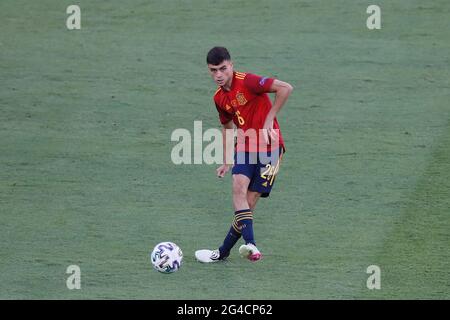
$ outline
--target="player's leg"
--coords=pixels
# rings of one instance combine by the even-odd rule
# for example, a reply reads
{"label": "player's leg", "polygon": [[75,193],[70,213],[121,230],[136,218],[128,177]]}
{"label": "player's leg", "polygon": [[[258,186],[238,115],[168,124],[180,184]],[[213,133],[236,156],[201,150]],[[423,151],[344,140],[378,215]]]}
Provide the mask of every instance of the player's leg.
{"label": "player's leg", "polygon": [[241,231],[243,237],[246,244],[249,243],[255,244],[254,236],[253,231],[253,214],[249,203],[247,198],[248,190],[250,182],[250,178],[242,174],[233,174],[233,201],[235,209],[235,224],[237,224]]}
{"label": "player's leg", "polygon": [[247,193],[247,201],[249,205],[250,209],[254,214],[256,206],[256,205],[258,201],[261,196],[261,193],[259,192],[248,190]]}
{"label": "player's leg", "polygon": [[233,202],[235,210],[235,215],[231,226],[222,244],[218,250],[211,250],[205,249],[196,251],[195,255],[198,261],[203,262],[216,262],[224,259],[229,256],[231,250],[240,238],[242,234],[243,227],[248,230],[244,231],[246,243],[249,240],[254,243],[253,236],[253,231],[251,223],[252,216],[247,198],[247,193],[250,180],[245,174],[233,174],[232,178],[233,180]]}
{"label": "player's leg", "polygon": [[233,200],[235,208],[235,220],[233,225],[237,225],[240,230],[246,244],[240,247],[239,251],[241,255],[246,257],[252,261],[256,261],[261,258],[261,254],[256,246],[253,229],[253,211],[260,196],[259,192],[248,191],[248,189],[251,182],[250,178],[244,175],[236,174],[233,177]]}
{"label": "player's leg", "polygon": [[[252,215],[249,204],[247,200],[247,194],[249,185],[251,181],[250,178],[255,170],[257,164],[250,164],[248,160],[240,164],[237,160],[232,170],[232,180],[233,202],[235,213],[232,224],[224,240],[222,245],[219,249],[221,260],[228,256],[231,250],[242,235],[246,243],[250,242],[254,243],[252,223]],[[249,155],[247,154],[245,159],[249,159]]]}
{"label": "player's leg", "polygon": [[233,202],[235,211],[243,210],[245,209],[249,209],[249,205],[247,197],[248,188],[250,183],[250,178],[243,174],[233,174],[233,178],[232,176],[233,182]]}
{"label": "player's leg", "polygon": [[[247,195],[247,200],[253,212],[257,202],[260,197],[268,197],[274,184],[276,174],[278,173],[282,154],[280,149],[280,152],[272,157],[270,152],[265,158],[261,159],[258,158],[258,167],[251,181]],[[261,255],[254,242],[242,245],[239,249],[241,256],[245,257],[252,261],[256,261],[260,259]]]}
{"label": "player's leg", "polygon": [[[252,261],[256,261],[260,260],[262,256],[260,252],[253,243],[246,243],[239,248],[239,252],[242,257],[245,257]],[[251,210],[252,214],[254,214],[257,201],[258,201],[261,196],[261,193],[259,192],[248,190],[247,193],[247,201]]]}
{"label": "player's leg", "polygon": [[[222,259],[226,258],[230,253],[231,250],[242,235],[243,225],[242,221],[246,222],[245,218],[249,217],[251,213],[247,199],[247,195],[248,187],[250,183],[250,178],[243,174],[233,174],[232,178],[233,180],[233,202],[235,210],[234,218],[231,226],[224,240],[222,245],[219,249],[220,257]],[[244,234],[244,241],[248,234],[245,229]]]}
{"label": "player's leg", "polygon": [[249,162],[249,154],[244,154],[246,161],[239,162],[235,154],[235,164],[232,169],[233,189],[233,204],[236,212],[231,226],[220,248],[216,250],[211,250],[205,249],[196,251],[195,255],[198,261],[203,262],[216,262],[224,259],[229,255],[230,251],[242,235],[242,224],[240,219],[247,218],[251,214],[247,200],[247,192],[251,177],[256,169],[256,165]]}

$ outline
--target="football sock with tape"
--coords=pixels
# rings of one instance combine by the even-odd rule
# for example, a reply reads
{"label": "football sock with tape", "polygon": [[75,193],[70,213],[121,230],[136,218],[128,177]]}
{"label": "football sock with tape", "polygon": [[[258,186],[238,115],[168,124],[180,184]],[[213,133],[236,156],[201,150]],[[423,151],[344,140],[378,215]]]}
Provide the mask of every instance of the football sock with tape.
{"label": "football sock with tape", "polygon": [[255,245],[253,230],[253,217],[252,213],[250,209],[243,210],[235,211],[235,216],[231,227],[229,231],[226,236],[222,245],[219,249],[220,255],[220,259],[224,259],[229,255],[230,251],[242,235],[246,244],[251,243]]}
{"label": "football sock with tape", "polygon": [[225,258],[229,255],[230,251],[239,239],[241,237],[241,233],[235,221],[233,221],[233,223],[229,231],[226,236],[222,245],[219,249],[220,255],[220,259],[224,259]]}
{"label": "football sock with tape", "polygon": [[235,222],[237,222],[237,224],[241,232],[243,238],[246,244],[251,243],[255,245],[254,235],[253,230],[253,215],[251,210],[249,209],[245,209],[247,210],[243,210],[237,211],[235,213]]}

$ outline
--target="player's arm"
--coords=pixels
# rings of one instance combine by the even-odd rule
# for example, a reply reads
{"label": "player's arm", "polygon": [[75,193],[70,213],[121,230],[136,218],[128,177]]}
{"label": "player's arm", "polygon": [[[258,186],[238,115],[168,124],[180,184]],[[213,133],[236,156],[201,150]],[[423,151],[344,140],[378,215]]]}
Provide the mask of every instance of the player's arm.
{"label": "player's arm", "polygon": [[225,177],[224,176],[229,170],[233,160],[234,140],[234,132],[233,134],[234,124],[232,120],[228,122],[223,124],[222,132],[223,150],[223,164],[216,170],[219,178]]}
{"label": "player's arm", "polygon": [[293,89],[293,88],[289,83],[278,80],[273,78],[263,77],[258,76],[253,74],[247,74],[244,80],[244,82],[249,89],[256,94],[269,93],[275,93],[275,98],[271,109],[267,115],[263,127],[263,132],[265,140],[269,143],[268,134],[273,139],[275,139],[277,134],[273,128],[273,122],[277,114],[286,102]]}
{"label": "player's arm", "polygon": [[275,98],[271,109],[267,115],[263,127],[263,136],[267,143],[269,143],[269,139],[276,140],[278,136],[278,132],[273,129],[273,122],[277,114],[281,109],[286,102],[293,89],[293,88],[289,83],[274,79],[270,87],[267,92],[275,93]]}
{"label": "player's arm", "polygon": [[272,128],[272,124],[277,114],[281,109],[286,102],[288,98],[293,90],[293,87],[289,83],[285,82],[275,79],[270,88],[268,92],[275,93],[275,97],[272,108],[267,115],[264,126],[264,128]]}

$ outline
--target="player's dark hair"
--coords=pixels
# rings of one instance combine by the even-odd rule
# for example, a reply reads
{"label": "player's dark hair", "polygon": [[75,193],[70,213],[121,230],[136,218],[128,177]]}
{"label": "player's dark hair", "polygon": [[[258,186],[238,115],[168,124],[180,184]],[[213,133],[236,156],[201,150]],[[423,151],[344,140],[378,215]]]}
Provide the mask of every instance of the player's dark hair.
{"label": "player's dark hair", "polygon": [[220,65],[223,61],[231,59],[230,55],[228,51],[225,47],[214,47],[208,52],[206,62],[207,60],[207,64],[216,65]]}

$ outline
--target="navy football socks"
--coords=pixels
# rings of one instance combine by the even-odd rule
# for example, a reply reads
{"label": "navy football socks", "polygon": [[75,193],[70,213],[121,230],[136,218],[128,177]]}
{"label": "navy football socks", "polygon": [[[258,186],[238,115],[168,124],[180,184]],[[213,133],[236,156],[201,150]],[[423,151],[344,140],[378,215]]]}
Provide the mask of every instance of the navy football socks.
{"label": "navy football socks", "polygon": [[227,235],[224,240],[223,245],[219,249],[220,255],[220,259],[224,259],[229,255],[230,251],[242,235],[246,244],[251,243],[255,245],[253,230],[253,217],[252,213],[250,209],[243,210],[235,211],[235,216],[233,222]]}

